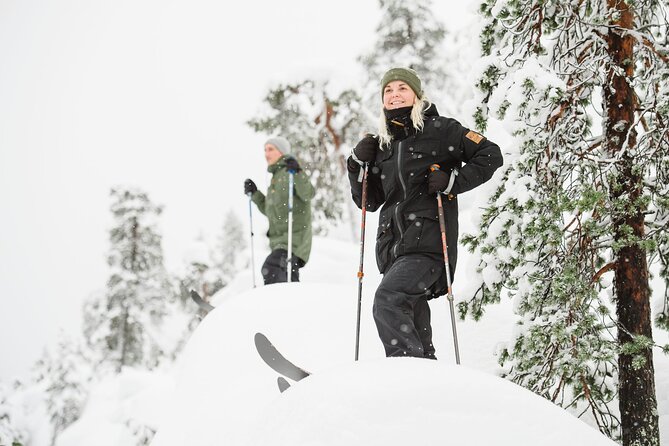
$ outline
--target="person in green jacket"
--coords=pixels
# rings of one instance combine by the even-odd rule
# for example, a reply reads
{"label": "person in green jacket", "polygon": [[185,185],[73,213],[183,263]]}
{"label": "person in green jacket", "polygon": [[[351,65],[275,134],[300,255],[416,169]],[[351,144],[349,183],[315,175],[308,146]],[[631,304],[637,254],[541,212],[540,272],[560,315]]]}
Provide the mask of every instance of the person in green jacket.
{"label": "person in green jacket", "polygon": [[261,212],[268,218],[269,224],[268,234],[271,252],[266,259],[261,269],[265,285],[287,281],[288,235],[288,222],[289,176],[291,171],[294,175],[294,190],[293,195],[291,281],[299,282],[299,270],[308,262],[312,244],[311,203],[315,191],[306,174],[301,168],[296,158],[289,153],[291,146],[287,139],[279,136],[271,138],[265,143],[265,156],[272,179],[266,195],[259,191],[251,178],[244,181],[244,194],[251,194],[251,198]]}

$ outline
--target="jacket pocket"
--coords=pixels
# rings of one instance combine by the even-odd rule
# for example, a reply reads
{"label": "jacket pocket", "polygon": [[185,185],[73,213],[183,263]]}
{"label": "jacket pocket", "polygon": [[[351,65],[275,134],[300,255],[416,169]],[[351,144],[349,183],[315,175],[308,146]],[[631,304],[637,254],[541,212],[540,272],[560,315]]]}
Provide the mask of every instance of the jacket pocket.
{"label": "jacket pocket", "polygon": [[376,255],[377,265],[381,273],[384,273],[390,265],[390,252],[392,245],[393,238],[392,223],[392,218],[388,218],[385,220],[381,220],[379,223],[376,240]]}
{"label": "jacket pocket", "polygon": [[410,253],[420,252],[429,253],[438,253],[442,251],[441,236],[437,210],[427,210],[408,212],[404,215],[405,225],[406,229],[404,233],[404,253]]}

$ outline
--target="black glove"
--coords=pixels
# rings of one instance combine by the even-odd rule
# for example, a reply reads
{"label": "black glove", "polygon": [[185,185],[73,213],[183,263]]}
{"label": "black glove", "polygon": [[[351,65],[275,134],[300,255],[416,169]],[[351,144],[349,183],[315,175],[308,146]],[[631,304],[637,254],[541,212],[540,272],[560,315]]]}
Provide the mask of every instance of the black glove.
{"label": "black glove", "polygon": [[244,182],[244,193],[248,195],[248,194],[252,194],[257,191],[257,188],[254,182],[250,179],[246,179]]}
{"label": "black glove", "polygon": [[363,163],[367,162],[371,162],[375,160],[379,149],[379,140],[375,137],[369,134],[360,140],[353,150],[353,154],[357,160]]}
{"label": "black glove", "polygon": [[296,173],[300,171],[301,169],[298,162],[295,158],[286,158],[285,165],[287,170],[290,172]]}
{"label": "black glove", "polygon": [[432,194],[443,191],[448,187],[450,179],[451,173],[436,169],[430,172],[428,176],[428,193]]}

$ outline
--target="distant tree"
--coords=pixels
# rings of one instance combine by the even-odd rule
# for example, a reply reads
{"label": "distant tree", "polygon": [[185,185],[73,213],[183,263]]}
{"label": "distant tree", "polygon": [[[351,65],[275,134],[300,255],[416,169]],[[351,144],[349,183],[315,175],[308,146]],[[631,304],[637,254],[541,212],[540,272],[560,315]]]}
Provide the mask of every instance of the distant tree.
{"label": "distant tree", "polygon": [[153,428],[142,423],[132,419],[128,419],[125,423],[126,426],[133,438],[133,442],[132,446],[149,446],[154,438],[156,432]]}
{"label": "distant tree", "polygon": [[182,301],[192,303],[189,294],[191,289],[197,291],[206,301],[217,292],[228,285],[242,267],[246,265],[245,251],[247,246],[247,242],[242,230],[242,225],[234,211],[230,210],[226,216],[216,242],[213,249],[203,236],[199,237],[189,250],[186,268],[180,279]]}
{"label": "distant tree", "polygon": [[110,366],[118,373],[123,366],[137,366],[151,368],[157,365],[164,353],[159,333],[161,323],[166,312],[166,305],[173,297],[164,267],[160,233],[157,226],[161,208],[152,203],[146,193],[132,188],[118,188],[111,191],[112,202],[111,209],[115,224],[110,233],[111,248],[107,259],[111,269],[111,275],[108,281],[106,295],[88,302],[85,313],[85,334],[92,347],[101,357],[101,362]]}
{"label": "distant tree", "polygon": [[16,390],[4,383],[0,382],[0,445],[15,446],[20,446],[27,445],[26,441],[27,437],[25,433],[20,431],[16,426],[16,422],[15,415],[17,411],[8,400],[9,396]]}
{"label": "distant tree", "polygon": [[245,267],[248,263],[248,258],[246,251],[248,246],[247,235],[244,231],[243,226],[235,211],[229,210],[225,217],[223,224],[214,249],[211,254],[214,267],[220,274],[223,287],[232,281],[241,268]]}
{"label": "distant tree", "polygon": [[[490,114],[502,120],[515,135],[514,146],[508,148],[504,180],[482,214],[479,234],[466,237],[463,242],[480,255],[478,292],[460,308],[480,318],[485,304],[497,302],[507,290],[513,297],[520,318],[518,336],[502,353],[501,362],[507,366],[509,378],[566,407],[590,413],[604,433],[617,439],[621,427],[623,445],[660,445],[652,350],[649,262],[657,262],[666,281],[669,249],[669,80],[666,2],[607,0],[569,2],[529,0],[501,1],[488,0],[480,6],[488,22],[480,38],[488,65],[478,81],[482,104],[476,113],[477,124],[482,131]],[[666,301],[658,322],[666,321]],[[618,398],[619,413],[610,404]]]}
{"label": "distant tree", "polygon": [[69,339],[62,332],[53,350],[46,350],[33,369],[34,381],[44,389],[47,409],[53,430],[51,445],[55,444],[56,437],[66,428],[80,417],[88,395],[90,383],[93,373],[91,360],[86,354],[82,343]]}
{"label": "distant tree", "polygon": [[190,246],[187,256],[185,269],[180,280],[182,290],[181,295],[184,302],[192,303],[189,293],[191,289],[197,291],[204,299],[208,301],[210,297],[225,286],[226,282],[224,281],[222,272],[215,267],[209,244],[201,234],[194,243]]}

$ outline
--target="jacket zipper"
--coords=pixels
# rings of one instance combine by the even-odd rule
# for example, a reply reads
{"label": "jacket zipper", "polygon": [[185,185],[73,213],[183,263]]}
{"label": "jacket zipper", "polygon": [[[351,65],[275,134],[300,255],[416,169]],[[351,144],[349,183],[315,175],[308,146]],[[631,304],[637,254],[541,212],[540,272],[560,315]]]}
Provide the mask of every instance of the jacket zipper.
{"label": "jacket zipper", "polygon": [[398,154],[397,159],[397,176],[401,185],[403,194],[403,200],[396,205],[394,214],[399,237],[393,248],[393,254],[396,258],[398,256],[398,252],[399,246],[403,239],[403,233],[404,233],[399,212],[400,208],[400,204],[406,201],[407,196],[406,195],[407,192],[405,183],[401,173],[402,171],[401,167],[402,165],[402,143],[407,140],[399,141],[397,150]]}

